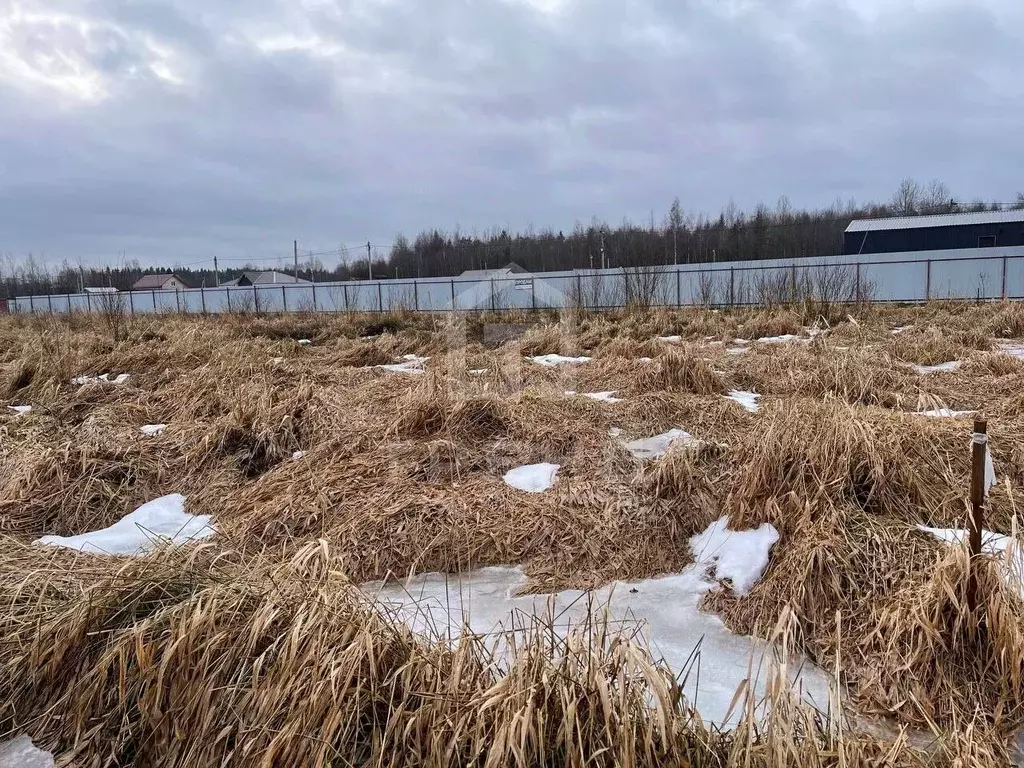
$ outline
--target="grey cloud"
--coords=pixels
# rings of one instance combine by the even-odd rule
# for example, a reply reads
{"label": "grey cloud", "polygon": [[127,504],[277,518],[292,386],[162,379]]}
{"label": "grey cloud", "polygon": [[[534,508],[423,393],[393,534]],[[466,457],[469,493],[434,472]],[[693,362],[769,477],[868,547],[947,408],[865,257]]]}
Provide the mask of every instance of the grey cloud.
{"label": "grey cloud", "polygon": [[575,220],[661,217],[676,194],[687,209],[714,212],[731,198],[746,207],[786,194],[798,205],[824,205],[838,197],[886,198],[901,176],[942,177],[962,196],[1011,197],[1017,190],[1015,131],[1024,117],[1020,82],[1024,12],[1014,0],[921,2],[912,10],[858,0],[569,2],[564,13],[545,16],[523,2],[356,0],[300,4],[181,0],[146,5],[123,0],[58,1],[34,8],[89,22],[15,25],[14,56],[40,69],[53,53],[79,63],[105,86],[106,98],[88,102],[0,68],[0,172],[0,251],[93,261],[123,250],[145,262],[196,261],[213,255],[275,255],[295,237],[317,249],[436,226],[483,230],[491,226],[570,228]]}

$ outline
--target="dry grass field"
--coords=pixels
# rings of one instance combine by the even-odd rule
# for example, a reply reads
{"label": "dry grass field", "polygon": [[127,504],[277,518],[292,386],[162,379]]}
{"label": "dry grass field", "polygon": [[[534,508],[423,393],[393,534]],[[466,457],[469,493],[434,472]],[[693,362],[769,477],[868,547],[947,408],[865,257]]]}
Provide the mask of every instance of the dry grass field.
{"label": "dry grass field", "polygon": [[[0,735],[26,734],[67,766],[717,766],[1006,766],[1024,722],[1024,605],[1014,549],[978,560],[918,528],[966,528],[972,420],[919,413],[974,410],[987,417],[996,478],[986,513],[986,529],[1016,537],[1017,491],[1024,477],[1024,345],[1024,304],[934,304],[922,307],[820,307],[632,312],[619,315],[163,317],[136,319],[114,333],[98,319],[0,318]],[[725,581],[700,603],[736,633],[774,640],[782,655],[820,666],[836,685],[832,712],[812,711],[779,675],[769,687],[770,714],[757,716],[739,691],[740,725],[724,731],[701,719],[682,694],[682,683],[641,642],[599,622],[565,638],[536,620],[499,671],[486,638],[465,634],[455,643],[425,638],[371,603],[358,584],[420,573],[465,573],[484,566],[521,565],[529,593],[551,593],[678,573],[693,563],[689,540],[723,516],[737,532],[770,523],[780,536],[761,579],[742,595]],[[149,500],[182,493],[189,515],[210,515],[217,535],[133,558],[34,544],[42,536],[71,536],[106,528]],[[512,468],[546,462],[560,465],[554,488],[525,494],[502,480]],[[622,443],[674,429],[692,434],[652,461],[633,456]],[[548,367],[525,358],[552,354],[592,359]],[[735,390],[760,394],[757,413],[727,397]],[[967,610],[968,570],[976,573],[980,605]],[[570,393],[614,392],[617,403]]]}

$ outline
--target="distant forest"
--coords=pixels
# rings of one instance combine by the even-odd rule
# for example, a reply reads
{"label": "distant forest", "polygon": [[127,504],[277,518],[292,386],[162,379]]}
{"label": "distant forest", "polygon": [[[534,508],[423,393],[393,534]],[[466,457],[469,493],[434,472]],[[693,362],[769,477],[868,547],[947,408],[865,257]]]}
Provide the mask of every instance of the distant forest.
{"label": "distant forest", "polygon": [[[515,233],[499,230],[480,235],[432,230],[421,233],[411,241],[399,234],[390,246],[372,248],[372,265],[368,263],[366,248],[314,253],[299,251],[299,277],[318,282],[375,279],[452,276],[467,270],[492,269],[514,262],[531,272],[592,268],[823,256],[842,253],[843,233],[852,219],[1024,208],[1024,193],[1011,203],[958,202],[945,184],[937,180],[924,184],[905,178],[888,202],[862,204],[838,201],[828,207],[812,210],[794,209],[784,195],[773,207],[761,204],[752,212],[741,211],[731,203],[714,218],[686,212],[676,198],[659,221],[654,215],[643,225],[626,220],[615,226],[594,219],[587,225],[578,222],[571,232],[546,230]],[[82,287],[112,286],[126,291],[144,274],[173,272],[189,285],[210,287],[239,276],[243,271],[271,269],[293,274],[293,261],[247,264],[219,270],[187,267],[158,268],[142,266],[138,259],[105,268],[84,268],[65,262],[57,269],[48,268],[30,254],[21,260],[8,256],[0,259],[0,297],[76,293]]]}

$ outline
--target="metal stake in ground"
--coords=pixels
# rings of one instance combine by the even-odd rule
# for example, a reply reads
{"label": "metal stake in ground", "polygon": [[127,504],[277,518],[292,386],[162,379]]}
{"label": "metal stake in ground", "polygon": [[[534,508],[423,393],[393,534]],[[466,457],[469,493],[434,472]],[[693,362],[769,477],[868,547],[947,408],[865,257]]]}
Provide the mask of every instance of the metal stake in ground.
{"label": "metal stake in ground", "polygon": [[986,464],[988,448],[987,424],[986,420],[976,419],[974,423],[974,433],[972,437],[972,467],[970,496],[972,508],[969,536],[971,555],[967,597],[969,609],[973,612],[977,605],[977,584],[976,571],[982,551],[982,532],[984,524],[985,486]]}

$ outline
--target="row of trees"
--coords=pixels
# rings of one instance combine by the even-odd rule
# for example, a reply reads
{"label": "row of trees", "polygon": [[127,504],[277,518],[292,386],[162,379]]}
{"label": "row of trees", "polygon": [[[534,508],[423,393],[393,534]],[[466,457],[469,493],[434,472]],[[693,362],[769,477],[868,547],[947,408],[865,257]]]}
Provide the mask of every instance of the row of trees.
{"label": "row of trees", "polygon": [[[936,180],[926,184],[905,178],[888,202],[857,205],[852,200],[813,210],[796,210],[784,196],[773,207],[761,204],[752,212],[743,212],[731,203],[714,218],[686,213],[676,198],[660,222],[653,215],[645,225],[625,220],[616,227],[594,219],[586,226],[578,222],[570,233],[539,230],[512,234],[505,230],[493,230],[482,235],[432,230],[421,233],[411,241],[399,234],[390,247],[373,249],[371,265],[364,249],[306,255],[299,264],[299,276],[319,282],[374,278],[380,279],[447,276],[474,269],[494,269],[513,261],[529,271],[552,271],[585,268],[618,267],[831,255],[842,253],[844,231],[852,219],[990,210],[1006,207],[1024,208],[1024,193],[1012,203],[959,203],[945,184]],[[77,267],[66,262],[57,269],[49,269],[31,256],[22,261],[0,260],[0,296],[77,292],[81,286],[111,286],[125,291],[144,274],[172,271],[190,285],[210,287],[238,276],[244,270],[268,268],[252,265],[222,270],[186,268],[154,269],[133,261],[102,269]],[[336,262],[333,268],[325,266],[324,260]]]}

